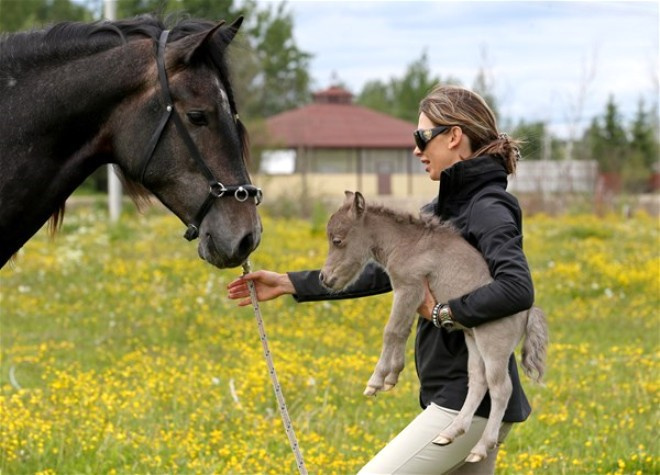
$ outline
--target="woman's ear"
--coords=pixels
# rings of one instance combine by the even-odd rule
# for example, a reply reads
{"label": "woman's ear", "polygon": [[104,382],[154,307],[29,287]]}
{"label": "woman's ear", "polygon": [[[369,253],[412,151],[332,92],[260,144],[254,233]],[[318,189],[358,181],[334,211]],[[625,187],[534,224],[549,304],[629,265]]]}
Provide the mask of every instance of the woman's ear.
{"label": "woman's ear", "polygon": [[459,147],[464,137],[467,138],[463,133],[461,128],[458,126],[453,126],[450,131],[450,139],[448,145],[449,149],[453,149]]}

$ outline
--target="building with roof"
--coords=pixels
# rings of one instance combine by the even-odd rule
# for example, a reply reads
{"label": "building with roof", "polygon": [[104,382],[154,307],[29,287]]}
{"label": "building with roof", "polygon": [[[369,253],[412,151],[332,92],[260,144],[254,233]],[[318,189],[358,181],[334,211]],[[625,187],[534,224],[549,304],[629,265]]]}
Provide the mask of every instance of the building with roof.
{"label": "building with roof", "polygon": [[416,124],[398,119],[353,103],[351,93],[337,85],[313,94],[313,103],[272,116],[266,122],[268,142],[260,164],[260,172],[267,175],[300,174],[309,177],[304,185],[309,185],[312,176],[323,175],[320,179],[327,183],[335,175],[353,176],[352,187],[360,190],[373,189],[365,182],[375,179],[377,184],[373,191],[380,195],[393,194],[393,177],[399,175],[410,176],[414,174],[423,175],[423,169],[412,153],[414,146],[413,134]]}
{"label": "building with roof", "polygon": [[[361,191],[368,197],[378,196],[380,202],[394,201],[399,204],[403,198],[414,211],[438,193],[438,183],[429,179],[419,161],[413,154],[414,142],[412,133],[416,125],[353,103],[351,93],[340,87],[334,86],[314,94],[312,103],[271,117],[266,122],[267,140],[260,144],[263,149],[259,175],[255,181],[263,186],[267,199],[283,194],[301,200],[322,196],[342,199],[344,190]],[[523,161],[519,163],[516,175],[510,177],[508,190],[517,193],[589,192],[594,190],[597,171],[594,162],[555,161]]]}

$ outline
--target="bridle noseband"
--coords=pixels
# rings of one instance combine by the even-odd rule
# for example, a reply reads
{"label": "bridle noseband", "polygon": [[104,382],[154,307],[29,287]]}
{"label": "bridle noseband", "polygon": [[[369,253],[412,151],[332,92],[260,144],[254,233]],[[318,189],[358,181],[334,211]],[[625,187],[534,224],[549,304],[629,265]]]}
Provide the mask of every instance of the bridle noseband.
{"label": "bridle noseband", "polygon": [[[209,193],[188,227],[184,237],[190,241],[198,237],[201,223],[216,199],[224,197],[233,197],[240,202],[244,202],[253,196],[257,205],[261,202],[263,196],[261,189],[251,184],[225,186],[220,181],[216,179],[204,160],[174,106],[169,87],[165,66],[164,56],[169,30],[164,30],[161,34],[158,42],[157,61],[158,74],[161,87],[162,96],[165,106],[165,112],[162,116],[147,146],[140,175],[140,183],[144,184],[144,176],[165,128],[171,117],[179,134],[197,165],[208,181],[209,187]],[[238,116],[234,112],[234,119],[236,122]]]}

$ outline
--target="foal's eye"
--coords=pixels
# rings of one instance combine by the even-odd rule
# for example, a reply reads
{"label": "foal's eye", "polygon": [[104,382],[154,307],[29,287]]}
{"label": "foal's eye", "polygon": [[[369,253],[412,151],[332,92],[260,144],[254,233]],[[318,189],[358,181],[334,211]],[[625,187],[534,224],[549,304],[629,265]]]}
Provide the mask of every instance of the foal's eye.
{"label": "foal's eye", "polygon": [[203,126],[208,125],[208,120],[206,114],[202,111],[191,111],[186,114],[189,121],[194,125],[199,126]]}
{"label": "foal's eye", "polygon": [[342,239],[337,237],[333,237],[335,238],[332,238],[332,243],[333,245],[338,247],[342,245]]}

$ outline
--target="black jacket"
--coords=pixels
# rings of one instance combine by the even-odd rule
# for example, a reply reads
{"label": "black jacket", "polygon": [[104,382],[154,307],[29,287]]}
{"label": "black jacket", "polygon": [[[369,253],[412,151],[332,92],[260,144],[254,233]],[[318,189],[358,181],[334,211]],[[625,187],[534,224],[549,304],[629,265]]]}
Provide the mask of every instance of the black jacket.
{"label": "black jacket", "polygon": [[[534,298],[533,286],[527,262],[522,250],[522,216],[517,200],[506,191],[507,173],[502,164],[492,157],[485,156],[457,163],[441,174],[440,192],[437,198],[422,208],[423,212],[433,213],[454,224],[466,240],[481,252],[487,262],[494,282],[449,302],[453,317],[468,328],[527,309],[532,306]],[[437,328],[428,320],[419,317],[417,329],[415,358],[420,385],[420,404],[424,409],[432,402],[444,407],[460,411],[467,393],[467,348],[461,331],[448,332]],[[375,264],[370,264],[356,282],[343,292],[331,294],[319,284],[318,271],[290,272],[289,276],[296,290],[294,297],[298,302],[367,296],[390,291],[391,285],[385,272]],[[531,409],[520,383],[514,355],[509,360],[509,371],[513,385],[513,392],[504,417],[506,422],[520,422],[527,418]],[[476,414],[487,418],[490,410],[490,397],[486,395]]]}

